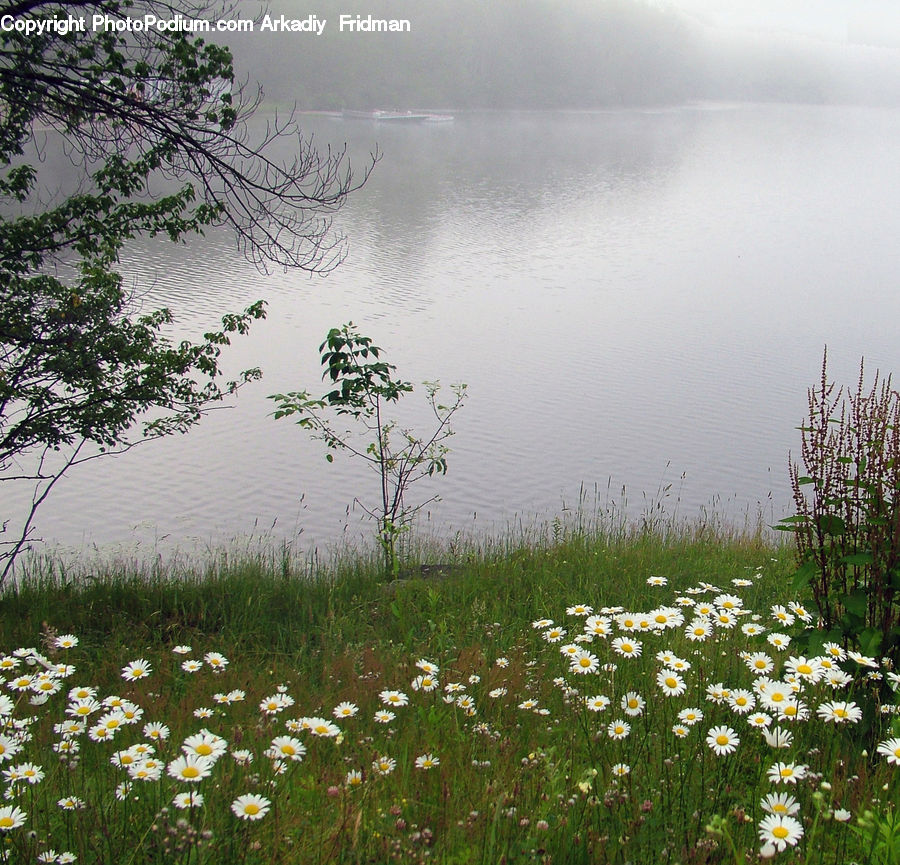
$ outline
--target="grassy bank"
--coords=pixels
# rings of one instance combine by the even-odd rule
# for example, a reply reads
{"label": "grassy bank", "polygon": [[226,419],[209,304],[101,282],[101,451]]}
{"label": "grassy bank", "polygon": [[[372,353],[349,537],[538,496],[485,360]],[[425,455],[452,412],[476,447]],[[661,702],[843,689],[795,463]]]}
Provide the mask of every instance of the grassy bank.
{"label": "grassy bank", "polygon": [[[0,713],[10,719],[0,750],[7,800],[0,827],[9,862],[77,860],[92,863],[198,862],[757,862],[760,852],[811,862],[888,862],[897,792],[893,765],[876,748],[891,738],[889,677],[835,652],[806,675],[790,645],[780,649],[768,641],[773,632],[797,639],[803,621],[772,606],[807,600],[790,594],[791,551],[758,534],[739,535],[711,527],[657,527],[651,531],[606,533],[557,527],[448,554],[430,550],[432,560],[453,567],[409,570],[406,579],[386,586],[378,580],[378,559],[347,555],[322,568],[270,548],[153,567],[131,563],[65,567],[52,559],[34,560],[24,578],[0,598],[7,700],[0,699]],[[839,686],[826,681],[822,664],[847,671]],[[768,658],[752,670],[748,657]]]}

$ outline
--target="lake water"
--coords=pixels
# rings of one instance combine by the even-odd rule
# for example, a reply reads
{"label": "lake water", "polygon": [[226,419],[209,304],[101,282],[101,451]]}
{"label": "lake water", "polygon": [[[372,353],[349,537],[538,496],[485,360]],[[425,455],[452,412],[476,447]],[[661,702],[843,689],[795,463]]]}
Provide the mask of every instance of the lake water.
{"label": "lake water", "polygon": [[[463,115],[450,124],[398,126],[312,117],[303,122],[320,143],[348,141],[358,163],[377,142],[384,155],[366,187],[351,198],[334,223],[351,241],[345,264],[325,279],[285,271],[263,276],[239,259],[230,236],[215,233],[186,247],[148,241],[129,250],[123,269],[149,306],[170,305],[178,317],[178,336],[195,334],[260,297],[269,301],[269,319],[233,345],[229,367],[262,366],[266,377],[242,391],[233,409],[216,412],[191,433],[84,466],[60,483],[37,517],[40,535],[67,546],[150,552],[169,546],[213,545],[256,532],[296,539],[301,550],[369,539],[373,528],[350,503],[377,499],[377,477],[348,458],[327,465],[322,447],[289,421],[273,421],[267,393],[319,387],[318,346],[329,328],[351,320],[376,341],[404,378],[468,382],[470,399],[456,422],[448,475],[427,488],[412,489],[410,502],[438,490],[443,498],[423,515],[423,528],[440,534],[494,532],[511,523],[550,518],[577,503],[581,487],[618,502],[623,485],[633,515],[661,497],[667,510],[691,519],[710,509],[738,523],[762,509],[769,523],[790,513],[788,450],[797,448],[808,386],[818,379],[825,343],[835,379],[854,384],[862,354],[871,370],[900,371],[900,206],[900,111],[865,108],[718,104],[653,111]],[[407,396],[409,423],[425,427],[424,394]]]}

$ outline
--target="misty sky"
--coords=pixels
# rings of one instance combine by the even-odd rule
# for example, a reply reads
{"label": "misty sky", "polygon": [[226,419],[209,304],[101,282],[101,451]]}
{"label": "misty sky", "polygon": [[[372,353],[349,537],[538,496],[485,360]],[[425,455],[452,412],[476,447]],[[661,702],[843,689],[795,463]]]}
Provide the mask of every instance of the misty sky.
{"label": "misty sky", "polygon": [[673,6],[697,18],[705,24],[718,28],[784,33],[839,43],[851,43],[900,47],[900,5],[894,0],[662,0],[661,5]]}

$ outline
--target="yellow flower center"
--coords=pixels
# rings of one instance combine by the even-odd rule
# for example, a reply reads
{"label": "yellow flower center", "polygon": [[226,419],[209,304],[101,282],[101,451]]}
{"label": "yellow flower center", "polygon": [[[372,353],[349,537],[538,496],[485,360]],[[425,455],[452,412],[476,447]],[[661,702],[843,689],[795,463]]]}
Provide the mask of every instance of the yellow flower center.
{"label": "yellow flower center", "polygon": [[783,826],[776,826],[772,831],[773,835],[777,838],[782,839],[788,837],[789,833],[788,829]]}
{"label": "yellow flower center", "polygon": [[786,814],[788,809],[783,803],[777,803],[771,807],[774,813],[782,814]]}
{"label": "yellow flower center", "polygon": [[632,709],[637,708],[638,706],[638,701],[633,698],[628,700],[628,707]]}
{"label": "yellow flower center", "polygon": [[0,819],[0,828],[7,829],[13,827],[14,823],[13,818],[6,816],[1,818]]}
{"label": "yellow flower center", "polygon": [[785,767],[780,770],[780,776],[784,778],[788,778],[793,776],[793,770],[789,767]]}
{"label": "yellow flower center", "polygon": [[208,756],[212,754],[213,749],[208,743],[202,743],[197,746],[195,750],[197,754],[204,756]]}
{"label": "yellow flower center", "polygon": [[249,815],[256,815],[260,810],[259,806],[253,803],[250,803],[245,806],[245,813]]}
{"label": "yellow flower center", "polygon": [[849,713],[843,708],[838,708],[834,711],[837,716],[842,718],[847,717]]}
{"label": "yellow flower center", "polygon": [[200,773],[197,767],[189,765],[183,769],[182,773],[183,777],[188,778],[193,778],[198,777]]}
{"label": "yellow flower center", "polygon": [[813,671],[811,666],[807,664],[800,664],[797,668],[797,672],[801,674],[808,675],[812,673]]}
{"label": "yellow flower center", "polygon": [[727,745],[729,743],[729,739],[725,734],[720,734],[716,739],[717,744],[721,746]]}
{"label": "yellow flower center", "polygon": [[585,667],[586,668],[591,666],[591,662],[590,658],[582,657],[579,662],[581,667]]}
{"label": "yellow flower center", "polygon": [[633,646],[630,644],[626,643],[622,645],[622,649],[623,651],[628,653],[633,651]]}
{"label": "yellow flower center", "polygon": [[676,688],[678,684],[677,680],[673,677],[670,676],[665,679],[665,683],[667,687],[672,688]]}

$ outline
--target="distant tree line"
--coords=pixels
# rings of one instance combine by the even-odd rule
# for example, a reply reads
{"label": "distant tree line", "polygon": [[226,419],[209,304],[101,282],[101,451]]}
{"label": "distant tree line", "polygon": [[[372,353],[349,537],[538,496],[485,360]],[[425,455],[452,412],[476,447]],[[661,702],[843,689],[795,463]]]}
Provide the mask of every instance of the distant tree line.
{"label": "distant tree line", "polygon": [[[296,34],[256,36],[256,42],[278,41],[285,51],[262,56],[254,71],[265,81],[269,97],[295,99],[305,108],[353,108],[409,106],[450,106],[462,108],[539,108],[654,103],[684,99],[696,88],[691,35],[681,19],[670,12],[626,0],[613,0],[590,5],[552,3],[547,0],[459,0],[424,4],[418,0],[366,0],[359,10],[375,17],[411,19],[411,34],[372,33],[360,34],[337,32],[338,15],[350,11],[343,0],[324,0],[316,5],[317,14],[330,20],[323,36],[298,38]],[[274,63],[288,54],[293,77],[286,81]],[[296,5],[283,0],[285,8]]]}
{"label": "distant tree line", "polygon": [[[370,0],[354,5],[341,0],[326,0],[301,6],[294,0],[277,0],[269,6],[271,13],[302,17],[314,12],[329,23],[323,35],[258,33],[231,37],[241,42],[239,56],[249,58],[251,74],[264,82],[268,99],[298,103],[304,109],[447,107],[479,109],[584,108],[677,103],[692,99],[777,99],[820,102],[828,97],[829,79],[823,59],[785,41],[717,45],[697,24],[671,8],[636,0],[571,0],[564,4],[547,0]],[[410,19],[411,33],[342,33],[337,30],[340,13]]]}

